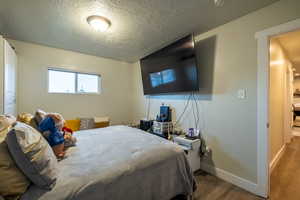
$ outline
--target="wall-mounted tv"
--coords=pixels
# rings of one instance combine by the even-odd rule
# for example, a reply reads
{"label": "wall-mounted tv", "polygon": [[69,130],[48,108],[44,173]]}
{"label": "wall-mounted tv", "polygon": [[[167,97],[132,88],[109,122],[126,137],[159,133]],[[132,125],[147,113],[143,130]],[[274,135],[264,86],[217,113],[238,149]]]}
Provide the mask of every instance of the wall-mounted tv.
{"label": "wall-mounted tv", "polygon": [[142,77],[144,93],[145,95],[158,94],[173,93],[199,91],[198,71],[193,36],[189,35],[154,53],[140,60]]}

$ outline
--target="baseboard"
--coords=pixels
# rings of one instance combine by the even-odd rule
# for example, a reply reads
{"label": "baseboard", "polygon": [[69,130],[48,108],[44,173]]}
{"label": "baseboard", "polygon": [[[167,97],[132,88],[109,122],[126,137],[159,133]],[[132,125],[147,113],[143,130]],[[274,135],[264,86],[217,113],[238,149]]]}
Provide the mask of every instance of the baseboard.
{"label": "baseboard", "polygon": [[270,175],[280,160],[284,153],[286,148],[286,145],[284,145],[279,151],[271,162],[269,168],[270,166]]}
{"label": "baseboard", "polygon": [[231,173],[221,169],[213,167],[213,166],[203,163],[201,163],[201,169],[221,179],[233,184],[250,192],[257,195],[261,195],[260,194],[258,190],[258,186],[257,184],[250,181],[237,176]]}

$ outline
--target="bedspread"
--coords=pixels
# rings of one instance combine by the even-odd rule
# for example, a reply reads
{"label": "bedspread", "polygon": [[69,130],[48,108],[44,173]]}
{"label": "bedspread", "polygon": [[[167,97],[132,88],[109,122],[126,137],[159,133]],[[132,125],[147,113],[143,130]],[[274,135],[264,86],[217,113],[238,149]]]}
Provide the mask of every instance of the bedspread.
{"label": "bedspread", "polygon": [[35,186],[31,186],[27,192],[22,196],[21,200],[127,200],[169,200],[178,194],[191,195],[193,188],[193,175],[183,150],[177,145],[162,138],[158,137],[137,129],[124,126],[113,126],[105,128],[74,132],[78,140],[77,146],[68,149],[66,158],[59,162],[59,173],[57,182],[55,187],[50,191],[41,190]]}

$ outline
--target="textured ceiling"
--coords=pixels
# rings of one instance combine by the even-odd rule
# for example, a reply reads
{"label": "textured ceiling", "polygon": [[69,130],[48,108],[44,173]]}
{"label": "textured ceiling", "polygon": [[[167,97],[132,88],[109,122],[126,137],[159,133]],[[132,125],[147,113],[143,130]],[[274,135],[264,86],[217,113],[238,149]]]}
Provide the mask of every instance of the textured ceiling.
{"label": "textured ceiling", "polygon": [[[26,41],[64,49],[76,51],[88,54],[116,59],[131,62],[137,61],[142,57],[160,48],[189,33],[201,33],[277,1],[278,0],[225,0],[225,5],[222,7],[215,7],[212,0],[0,0],[0,33],[7,37],[18,40]],[[86,18],[91,15],[101,15],[110,19],[112,23],[111,27],[108,31],[103,33],[94,31],[86,22]]]}
{"label": "textured ceiling", "polygon": [[296,32],[292,32],[281,35],[276,38],[280,41],[280,43],[283,48],[289,59],[293,64],[293,67],[295,67],[297,72],[300,73],[300,35],[300,31],[294,31]]}

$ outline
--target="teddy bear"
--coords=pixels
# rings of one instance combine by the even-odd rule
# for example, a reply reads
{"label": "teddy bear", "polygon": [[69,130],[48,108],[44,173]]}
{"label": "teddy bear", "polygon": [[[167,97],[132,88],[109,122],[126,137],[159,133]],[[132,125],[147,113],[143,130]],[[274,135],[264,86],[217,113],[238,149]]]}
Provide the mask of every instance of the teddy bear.
{"label": "teddy bear", "polygon": [[64,146],[65,141],[64,136],[62,129],[65,121],[61,115],[57,113],[49,113],[43,118],[38,127],[39,129],[43,134],[52,148],[56,157],[60,159],[64,158],[65,155]]}

